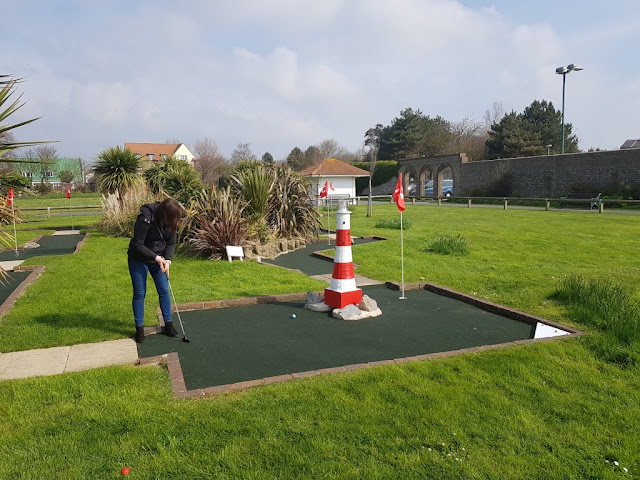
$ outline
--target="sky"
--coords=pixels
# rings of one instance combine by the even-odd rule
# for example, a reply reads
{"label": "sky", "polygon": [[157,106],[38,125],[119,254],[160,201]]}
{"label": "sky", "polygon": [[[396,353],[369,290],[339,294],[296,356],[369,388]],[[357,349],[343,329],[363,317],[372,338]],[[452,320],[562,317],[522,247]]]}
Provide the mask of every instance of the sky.
{"label": "sky", "polygon": [[351,151],[362,147],[366,130],[377,124],[389,125],[407,106],[455,122],[467,117],[481,121],[487,108],[500,101],[505,112],[521,112],[534,100],[549,100],[560,110],[562,103],[562,78],[554,69],[574,63],[585,69],[566,75],[565,118],[579,138],[581,148],[616,149],[629,138],[640,138],[640,61],[640,2],[636,0],[351,0],[213,0],[170,2],[163,0],[0,0],[4,22],[0,73],[24,78],[17,91],[27,104],[11,118],[12,123],[40,116],[38,121],[14,131],[18,141],[55,140],[59,156],[79,157],[90,163],[104,149],[129,142],[163,143],[175,139],[192,148],[197,139],[212,138],[227,157],[239,143],[248,143],[259,158],[268,150],[277,161],[285,158],[294,147],[304,148],[332,138]]}

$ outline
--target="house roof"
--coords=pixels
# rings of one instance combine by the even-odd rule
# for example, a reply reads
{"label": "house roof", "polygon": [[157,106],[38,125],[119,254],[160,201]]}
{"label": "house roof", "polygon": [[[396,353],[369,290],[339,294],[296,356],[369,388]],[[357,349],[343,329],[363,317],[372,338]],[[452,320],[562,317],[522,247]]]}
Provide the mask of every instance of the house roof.
{"label": "house roof", "polygon": [[182,144],[173,144],[151,143],[125,143],[125,147],[135,153],[137,153],[141,156],[148,156],[149,154],[153,154],[155,160],[161,159],[163,154],[169,157],[175,154],[175,153]]}
{"label": "house roof", "polygon": [[365,170],[358,168],[334,158],[326,159],[299,172],[301,175],[310,176],[320,176],[324,177],[329,176],[343,176],[358,177],[369,176],[369,172]]}
{"label": "house roof", "polygon": [[624,144],[619,148],[622,149],[627,149],[640,148],[640,139],[636,140],[631,139],[624,141]]}

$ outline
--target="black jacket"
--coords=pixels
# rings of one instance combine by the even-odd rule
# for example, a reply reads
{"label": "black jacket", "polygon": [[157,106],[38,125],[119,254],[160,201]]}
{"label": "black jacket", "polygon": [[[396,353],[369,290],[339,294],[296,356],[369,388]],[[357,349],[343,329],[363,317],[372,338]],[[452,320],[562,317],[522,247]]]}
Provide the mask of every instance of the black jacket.
{"label": "black jacket", "polygon": [[162,229],[155,221],[155,212],[160,202],[155,203],[143,205],[140,209],[141,213],[137,218],[134,229],[133,237],[130,241],[128,251],[128,258],[134,260],[147,263],[151,263],[155,262],[155,258],[158,254],[167,260],[171,260],[175,251],[176,237],[176,231],[172,230]]}

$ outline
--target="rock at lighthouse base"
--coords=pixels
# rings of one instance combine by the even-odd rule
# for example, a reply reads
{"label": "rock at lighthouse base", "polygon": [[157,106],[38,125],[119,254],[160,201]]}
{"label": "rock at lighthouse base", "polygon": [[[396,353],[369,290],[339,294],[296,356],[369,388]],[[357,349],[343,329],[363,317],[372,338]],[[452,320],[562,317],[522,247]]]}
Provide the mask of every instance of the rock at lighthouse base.
{"label": "rock at lighthouse base", "polygon": [[338,319],[351,321],[355,320],[359,320],[369,318],[376,317],[382,314],[381,310],[376,307],[375,310],[369,311],[362,310],[355,305],[349,305],[342,309],[337,309],[333,310],[332,315],[333,317]]}
{"label": "rock at lighthouse base", "polygon": [[379,310],[378,307],[377,302],[373,299],[367,295],[364,295],[360,303],[359,304],[359,309],[363,311],[372,312]]}
{"label": "rock at lighthouse base", "polygon": [[322,297],[313,291],[308,291],[306,297],[305,304],[305,308],[312,311],[321,312],[327,312],[333,310],[334,307],[325,304]]}

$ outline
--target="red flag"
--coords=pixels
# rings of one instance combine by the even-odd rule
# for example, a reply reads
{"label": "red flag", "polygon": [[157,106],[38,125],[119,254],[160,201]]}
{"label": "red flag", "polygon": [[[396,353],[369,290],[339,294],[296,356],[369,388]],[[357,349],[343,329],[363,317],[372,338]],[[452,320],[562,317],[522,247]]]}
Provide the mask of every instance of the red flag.
{"label": "red flag", "polygon": [[65,196],[69,199],[71,199],[71,194],[70,185],[67,186],[66,194]]}
{"label": "red flag", "polygon": [[333,193],[335,191],[332,181],[330,184],[330,189]]}
{"label": "red flag", "polygon": [[392,198],[396,203],[398,208],[401,212],[405,210],[405,203],[403,190],[402,179],[402,174],[399,174],[398,181],[393,194]]}
{"label": "red flag", "polygon": [[13,206],[13,200],[15,197],[14,193],[12,188],[10,188],[7,195],[7,199],[8,205]]}
{"label": "red flag", "polygon": [[320,198],[323,198],[327,196],[328,192],[328,179],[325,183],[323,188],[320,193]]}

